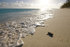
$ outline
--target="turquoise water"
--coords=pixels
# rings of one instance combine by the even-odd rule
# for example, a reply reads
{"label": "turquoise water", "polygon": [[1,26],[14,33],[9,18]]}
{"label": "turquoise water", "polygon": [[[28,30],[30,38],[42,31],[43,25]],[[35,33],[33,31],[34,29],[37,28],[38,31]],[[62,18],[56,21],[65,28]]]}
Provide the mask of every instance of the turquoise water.
{"label": "turquoise water", "polygon": [[47,19],[50,14],[48,11],[41,11],[38,9],[0,9],[0,23],[10,21],[29,21],[29,19],[30,19],[35,21],[41,19],[39,20],[43,19]]}
{"label": "turquoise water", "polygon": [[0,9],[0,23],[5,22],[12,20],[17,20],[21,19],[26,16],[27,17],[29,15],[33,15],[35,11],[36,12],[39,10],[37,9]]}
{"label": "turquoise water", "polygon": [[0,9],[0,13],[7,13],[16,12],[20,12],[29,11],[36,10],[40,10],[38,9]]}
{"label": "turquoise water", "polygon": [[29,26],[32,25],[38,25],[36,24],[40,25],[42,21],[43,23],[44,21],[45,20],[52,17],[52,12],[51,14],[49,10],[42,10],[42,11],[39,9],[0,9],[0,23],[6,23],[10,21],[13,22],[14,21],[20,23],[24,23]]}

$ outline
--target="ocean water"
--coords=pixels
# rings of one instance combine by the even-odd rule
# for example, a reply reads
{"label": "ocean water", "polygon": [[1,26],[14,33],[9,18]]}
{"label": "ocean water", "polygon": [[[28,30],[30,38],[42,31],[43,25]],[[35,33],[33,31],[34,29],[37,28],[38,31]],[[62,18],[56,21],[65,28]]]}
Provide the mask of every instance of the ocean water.
{"label": "ocean water", "polygon": [[[32,30],[32,27],[33,27],[33,30],[31,31],[35,30],[34,27],[37,27],[38,26],[39,27],[39,26],[42,27],[42,26],[45,26],[45,24],[44,24],[44,20],[46,20],[53,17],[52,16],[53,14],[51,13],[52,10],[40,10],[40,9],[0,9],[0,22],[2,25],[4,23],[12,22],[13,23],[13,22],[19,23],[19,24],[24,23],[24,24],[21,25],[26,26],[28,28],[31,27]],[[35,26],[33,27],[33,26]],[[28,30],[28,29],[27,30]]]}
{"label": "ocean water", "polygon": [[[36,27],[45,27],[44,21],[50,18],[52,18],[53,14],[51,13],[52,10],[40,10],[40,9],[0,9],[0,23],[1,25],[4,24],[3,26],[0,26],[0,33],[1,31],[5,31],[5,30],[3,30],[5,28],[6,29],[6,32],[8,32],[11,31],[11,33],[13,32],[14,33],[13,31],[15,31],[18,35],[17,35],[16,34],[14,35],[15,37],[18,36],[18,38],[24,37],[23,38],[26,37],[29,34],[33,35],[36,32],[35,30]],[[16,39],[17,39],[16,44],[19,39],[15,38],[15,40],[12,41],[14,42],[11,46],[14,46],[15,44],[14,44]],[[10,43],[8,45],[5,44],[4,43],[5,47],[7,46],[7,47],[10,46]],[[8,39],[3,37],[3,39],[7,40]],[[11,38],[9,38],[10,40],[12,40]],[[20,33],[17,33],[17,32],[20,32]],[[6,36],[7,34],[4,34]],[[13,36],[12,33],[11,36]],[[5,43],[8,43],[8,42],[5,42]],[[10,34],[10,33],[7,33]],[[6,29],[6,28],[8,28]],[[18,31],[16,32],[16,31]],[[1,29],[2,29],[2,30]],[[8,30],[7,29],[8,29]],[[17,29],[17,30],[16,29]],[[4,32],[3,33],[4,33]],[[2,35],[3,36],[3,35]],[[19,36],[18,36],[19,35]],[[4,40],[3,40],[4,41]],[[10,42],[10,41],[9,41]],[[3,42],[2,43],[3,43]],[[21,42],[22,43],[22,42]],[[17,45],[17,44],[16,45]]]}
{"label": "ocean water", "polygon": [[29,21],[29,19],[32,20],[44,20],[50,18],[50,15],[52,15],[49,11],[45,10],[46,11],[42,11],[39,9],[0,9],[0,23],[10,21],[21,21],[19,20],[24,21],[26,21],[24,20]]}

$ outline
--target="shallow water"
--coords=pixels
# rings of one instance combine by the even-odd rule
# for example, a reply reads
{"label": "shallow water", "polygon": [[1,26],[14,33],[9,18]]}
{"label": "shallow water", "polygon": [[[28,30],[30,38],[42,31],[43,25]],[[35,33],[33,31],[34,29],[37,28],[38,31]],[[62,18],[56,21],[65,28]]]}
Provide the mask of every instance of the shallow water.
{"label": "shallow water", "polygon": [[53,10],[46,10],[42,11],[39,9],[0,9],[1,10],[0,13],[0,23],[3,23],[1,24],[6,23],[10,21],[11,22],[15,22],[20,24],[21,23],[25,23],[21,25],[28,27],[32,27],[35,26],[33,27],[41,26],[45,26],[44,21],[45,20],[51,18],[52,18],[53,13],[52,15],[51,11]]}

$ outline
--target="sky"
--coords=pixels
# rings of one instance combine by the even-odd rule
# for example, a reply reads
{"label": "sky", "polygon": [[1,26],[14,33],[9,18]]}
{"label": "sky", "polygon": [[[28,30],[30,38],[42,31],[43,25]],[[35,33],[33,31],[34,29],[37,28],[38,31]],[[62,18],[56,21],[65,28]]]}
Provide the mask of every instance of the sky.
{"label": "sky", "polygon": [[66,0],[0,0],[0,8],[54,8],[55,7],[56,8],[63,4]]}

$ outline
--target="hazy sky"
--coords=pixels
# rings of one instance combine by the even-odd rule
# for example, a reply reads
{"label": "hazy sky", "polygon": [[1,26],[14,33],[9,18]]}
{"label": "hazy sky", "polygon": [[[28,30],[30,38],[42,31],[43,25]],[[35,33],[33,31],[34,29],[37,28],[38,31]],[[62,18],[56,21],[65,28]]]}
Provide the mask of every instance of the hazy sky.
{"label": "hazy sky", "polygon": [[55,7],[60,5],[66,1],[67,0],[0,0],[0,8],[35,8],[39,7],[37,8],[46,7],[54,7],[55,5]]}

